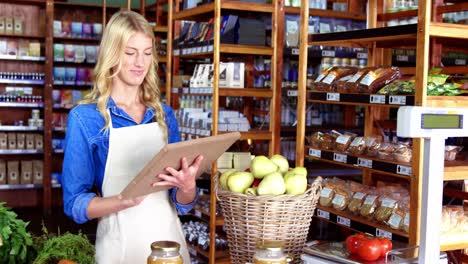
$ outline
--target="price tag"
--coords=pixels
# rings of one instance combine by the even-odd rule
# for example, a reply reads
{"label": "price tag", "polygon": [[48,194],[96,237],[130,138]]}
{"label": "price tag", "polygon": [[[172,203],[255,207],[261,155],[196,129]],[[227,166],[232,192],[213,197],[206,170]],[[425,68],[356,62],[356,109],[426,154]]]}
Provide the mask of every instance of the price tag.
{"label": "price tag", "polygon": [[398,165],[397,164],[397,168],[396,173],[399,174],[410,176],[411,176],[412,172],[412,168],[410,166]]}
{"label": "price tag", "polygon": [[455,61],[455,65],[466,65],[466,60],[464,59],[456,59]]}
{"label": "price tag", "polygon": [[385,95],[381,95],[373,94],[371,95],[370,96],[370,103],[377,104],[385,104]]}
{"label": "price tag", "polygon": [[403,62],[407,62],[409,61],[409,57],[405,55],[397,55],[396,60],[399,61]]}
{"label": "price tag", "polygon": [[208,46],[203,46],[202,48],[202,52],[207,52],[208,50]]}
{"label": "price tag", "polygon": [[372,168],[372,160],[367,159],[363,158],[358,158],[358,166],[369,168]]}
{"label": "price tag", "polygon": [[322,51],[322,56],[325,57],[335,57],[335,51],[325,50]]}
{"label": "price tag", "polygon": [[202,217],[202,213],[200,211],[196,210],[195,211],[195,216],[196,216],[200,218]]}
{"label": "price tag", "polygon": [[314,157],[321,158],[321,150],[310,148],[309,149],[309,155]]}
{"label": "price tag", "polygon": [[389,97],[389,104],[404,105],[406,105],[406,96],[399,96],[393,95]]}
{"label": "price tag", "polygon": [[337,162],[346,163],[347,161],[347,155],[338,153],[334,153],[334,155],[333,160]]}
{"label": "price tag", "polygon": [[186,55],[187,53],[187,49],[183,48],[185,49],[182,49],[182,55]]}
{"label": "price tag", "polygon": [[367,59],[368,58],[368,54],[366,53],[357,53],[357,58],[360,59]]}
{"label": "price tag", "polygon": [[327,101],[340,101],[340,94],[338,93],[327,93]]}
{"label": "price tag", "polygon": [[212,52],[213,50],[213,45],[209,45],[208,48],[208,52]]}
{"label": "price tag", "polygon": [[317,213],[318,217],[329,220],[330,218],[330,213],[319,209],[317,209]]}
{"label": "price tag", "polygon": [[172,93],[177,94],[178,92],[178,88],[172,88]]}
{"label": "price tag", "polygon": [[288,97],[297,97],[298,95],[298,91],[296,90],[288,90],[287,93]]}
{"label": "price tag", "polygon": [[193,256],[197,256],[197,251],[190,247],[188,247],[189,254]]}
{"label": "price tag", "polygon": [[179,49],[175,49],[173,52],[174,57],[175,56],[179,56],[180,54],[180,50]]}
{"label": "price tag", "polygon": [[299,55],[299,52],[300,50],[296,48],[294,48],[291,50],[291,54],[294,55]]}
{"label": "price tag", "polygon": [[196,52],[199,53],[203,52],[202,51],[202,47],[200,46],[196,48]]}
{"label": "price tag", "polygon": [[183,93],[185,94],[189,93],[189,88],[183,88]]}
{"label": "price tag", "polygon": [[376,234],[374,234],[378,237],[382,237],[387,238],[391,240],[392,238],[392,233],[384,230],[382,230],[378,228],[376,228]]}
{"label": "price tag", "polygon": [[337,223],[345,226],[350,227],[351,225],[351,220],[347,218],[339,216],[337,216]]}

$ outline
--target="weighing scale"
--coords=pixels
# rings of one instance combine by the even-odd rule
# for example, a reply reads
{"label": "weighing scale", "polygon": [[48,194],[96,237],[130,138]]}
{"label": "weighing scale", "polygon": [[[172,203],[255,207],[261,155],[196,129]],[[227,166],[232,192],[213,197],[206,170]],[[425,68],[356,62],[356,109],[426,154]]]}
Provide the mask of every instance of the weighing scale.
{"label": "weighing scale", "polygon": [[[468,127],[464,125],[465,120],[468,120],[468,109],[452,108],[439,108],[412,106],[403,106],[398,109],[397,124],[397,134],[399,137],[416,138],[422,138],[424,143],[423,164],[422,195],[420,233],[420,242],[418,255],[417,259],[412,259],[396,261],[396,263],[422,263],[426,264],[439,263],[447,263],[446,254],[440,252],[440,229],[442,213],[442,196],[443,190],[444,168],[445,138],[450,137],[468,137]],[[331,263],[326,261],[318,262],[325,257],[317,253],[317,247],[305,247],[303,257],[310,257],[311,263]],[[335,263],[354,263],[352,262],[341,261],[344,259],[334,259]],[[329,258],[331,254],[326,254]]]}

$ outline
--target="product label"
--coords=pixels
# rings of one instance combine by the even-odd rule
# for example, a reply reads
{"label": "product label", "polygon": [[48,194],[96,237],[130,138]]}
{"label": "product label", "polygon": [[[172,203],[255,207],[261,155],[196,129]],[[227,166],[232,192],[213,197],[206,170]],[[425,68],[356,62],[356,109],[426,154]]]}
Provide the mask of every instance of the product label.
{"label": "product label", "polygon": [[389,97],[389,104],[404,105],[406,105],[406,96],[399,96],[393,95]]}
{"label": "product label", "polygon": [[349,135],[341,135],[336,139],[336,143],[343,144],[343,145],[347,143],[349,141],[350,137]]}
{"label": "product label", "polygon": [[347,161],[347,155],[336,153],[334,153],[334,155],[333,160],[337,162],[346,163]]}
{"label": "product label", "polygon": [[402,220],[402,216],[396,213],[393,213],[389,219],[388,222],[389,226],[393,228],[394,229],[398,229]]}
{"label": "product label", "polygon": [[357,58],[360,59],[367,59],[368,58],[368,54],[366,53],[357,53]]}
{"label": "product label", "polygon": [[319,209],[317,209],[317,216],[321,218],[329,220],[330,219],[330,215],[329,212],[324,211]]}
{"label": "product label", "polygon": [[372,168],[372,160],[367,159],[363,158],[358,158],[358,166],[369,168]]}
{"label": "product label", "polygon": [[287,93],[288,97],[297,97],[298,93],[298,91],[296,90],[288,90]]}
{"label": "product label", "polygon": [[357,73],[353,75],[352,78],[347,81],[348,82],[353,83],[357,81],[362,75],[363,74]]}
{"label": "product label", "polygon": [[326,77],[322,82],[327,84],[331,84],[335,79],[336,77],[333,73],[329,73]]}
{"label": "product label", "polygon": [[407,62],[409,61],[409,57],[405,55],[397,55],[396,60],[399,61],[403,62]]}
{"label": "product label", "polygon": [[325,198],[329,197],[332,191],[332,189],[328,188],[323,188],[321,192],[320,196]]}
{"label": "product label", "polygon": [[361,137],[356,137],[352,142],[350,145],[350,146],[355,147],[359,146],[363,140],[363,138]]}
{"label": "product label", "polygon": [[297,33],[299,29],[299,26],[297,22],[293,20],[286,20],[286,25],[287,33]]}
{"label": "product label", "polygon": [[294,55],[299,55],[299,52],[300,50],[296,48],[294,48],[291,50],[291,54]]}
{"label": "product label", "polygon": [[365,205],[370,205],[374,204],[375,199],[376,201],[377,196],[373,195],[368,195],[370,196],[367,196],[364,202]]}
{"label": "product label", "polygon": [[393,208],[395,205],[396,201],[392,199],[384,198],[382,202],[381,206],[389,208]]}
{"label": "product label", "polygon": [[407,176],[411,176],[412,172],[412,168],[408,166],[398,165],[397,164],[397,169],[396,173],[399,174],[405,175]]}
{"label": "product label", "polygon": [[335,51],[327,50],[323,50],[322,52],[322,56],[325,57],[335,57]]}
{"label": "product label", "polygon": [[385,95],[379,95],[373,94],[371,95],[370,96],[370,103],[377,104],[385,104]]}
{"label": "product label", "polygon": [[317,83],[321,81],[325,76],[324,74],[320,74],[315,80],[314,82]]}
{"label": "product label", "polygon": [[387,238],[391,240],[392,238],[392,233],[384,230],[382,230],[378,228],[376,230],[376,236],[379,237],[383,237]]}
{"label": "product label", "polygon": [[360,82],[360,84],[368,86],[373,82],[376,80],[374,76],[372,75],[374,74],[369,73],[365,75]]}
{"label": "product label", "polygon": [[340,94],[338,93],[327,93],[327,101],[340,101]]}
{"label": "product label", "polygon": [[339,216],[337,216],[337,223],[345,226],[350,227],[351,225],[351,220],[347,218]]}
{"label": "product label", "polygon": [[333,199],[332,201],[332,205],[333,204],[337,206],[342,206],[344,202],[345,198],[343,195],[337,194],[336,194]]}
{"label": "product label", "polygon": [[406,226],[409,226],[410,222],[410,215],[411,214],[407,213],[404,218],[403,224]]}
{"label": "product label", "polygon": [[314,157],[321,158],[321,150],[310,148],[309,151],[309,155]]}
{"label": "product label", "polygon": [[364,198],[365,194],[361,192],[356,192],[353,196],[354,199],[356,199],[360,200]]}

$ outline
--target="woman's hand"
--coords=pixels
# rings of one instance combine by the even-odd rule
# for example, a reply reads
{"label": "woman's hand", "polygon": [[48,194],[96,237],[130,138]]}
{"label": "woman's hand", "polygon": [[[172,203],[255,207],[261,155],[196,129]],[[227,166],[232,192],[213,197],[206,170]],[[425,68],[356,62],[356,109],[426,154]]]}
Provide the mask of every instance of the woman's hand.
{"label": "woman's hand", "polygon": [[156,176],[161,180],[152,184],[153,187],[158,186],[166,186],[173,187],[177,188],[177,201],[183,204],[187,204],[193,201],[195,197],[196,193],[196,176],[204,156],[199,155],[193,162],[193,163],[189,165],[187,160],[184,156],[181,160],[181,167],[179,171],[171,167],[166,168],[166,171],[170,174],[160,174]]}

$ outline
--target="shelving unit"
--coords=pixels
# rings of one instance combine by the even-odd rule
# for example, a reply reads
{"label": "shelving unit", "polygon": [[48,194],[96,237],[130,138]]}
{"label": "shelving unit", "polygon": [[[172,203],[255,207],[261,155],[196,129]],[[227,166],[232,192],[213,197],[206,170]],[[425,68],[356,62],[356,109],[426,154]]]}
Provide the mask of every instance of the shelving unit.
{"label": "shelving unit", "polygon": [[[167,99],[176,100],[178,95],[208,95],[213,97],[211,135],[216,135],[224,132],[218,131],[219,111],[225,97],[242,97],[249,102],[255,98],[270,99],[270,110],[263,114],[270,113],[270,126],[263,130],[254,129],[241,133],[241,140],[260,140],[269,142],[269,151],[264,155],[271,155],[279,151],[279,118],[277,114],[280,97],[278,82],[276,76],[281,73],[276,64],[271,62],[270,75],[271,73],[271,88],[253,88],[253,82],[247,76],[255,74],[250,69],[246,60],[246,82],[245,88],[220,88],[218,84],[219,80],[220,65],[221,57],[263,56],[271,58],[272,62],[278,61],[277,57],[280,47],[276,46],[278,35],[278,24],[277,20],[279,7],[279,1],[275,1],[271,4],[262,4],[250,2],[228,1],[215,0],[214,2],[201,5],[190,9],[179,11],[178,3],[169,2],[169,17],[172,22],[168,25],[169,35],[168,39],[173,40],[175,36],[179,34],[179,21],[207,21],[213,18],[214,38],[211,43],[195,44],[182,48],[173,46],[172,41],[168,41],[168,53],[172,55],[172,60],[168,62],[168,85],[172,85],[172,77],[177,74],[182,59],[209,59],[213,66],[213,88],[184,88],[168,86],[165,90],[168,94]],[[246,13],[271,15],[272,22],[271,39],[272,46],[259,46],[228,44],[221,43],[220,36],[222,14],[233,14],[241,16]],[[216,204],[216,196],[210,195],[210,242],[209,263],[223,263],[228,262],[226,254],[215,250],[215,234],[218,227],[224,222],[214,215]],[[247,107],[243,110],[248,119],[255,112]],[[171,101],[172,107],[177,108],[178,102]],[[211,183],[210,193],[214,195],[214,187]],[[196,132],[187,128],[187,133]],[[217,168],[213,168],[212,172],[213,176]],[[200,212],[204,216],[207,212]],[[195,209],[195,213],[199,212]]]}
{"label": "shelving unit", "polygon": [[[422,164],[423,143],[421,139],[413,140],[413,158],[411,163],[388,162],[367,157],[360,157],[347,154],[313,148],[305,144],[305,132],[304,119],[306,102],[315,102],[350,105],[362,105],[366,106],[364,136],[375,134],[374,122],[385,118],[388,114],[388,109],[402,105],[436,106],[443,107],[467,107],[465,96],[448,97],[440,96],[427,96],[426,84],[429,67],[440,66],[440,56],[435,49],[432,55],[428,52],[432,44],[446,46],[457,44],[454,40],[468,38],[468,26],[449,24],[431,21],[430,17],[435,17],[442,12],[466,9],[466,3],[449,6],[431,6],[431,1],[419,1],[419,9],[391,14],[383,14],[382,6],[378,6],[378,1],[370,0],[368,8],[369,12],[368,19],[370,29],[336,33],[316,34],[307,36],[307,31],[309,12],[308,8],[301,10],[301,35],[298,101],[298,125],[296,151],[297,158],[296,166],[304,165],[304,158],[316,159],[325,162],[363,169],[363,184],[371,184],[375,174],[384,174],[389,179],[406,178],[410,186],[411,207],[410,228],[410,233],[406,234],[352,215],[325,207],[318,206],[317,216],[353,229],[356,222],[375,229],[373,235],[380,235],[407,238],[410,245],[417,245],[419,241],[419,228],[421,204]],[[417,50],[416,59],[416,67],[402,70],[416,74],[416,92],[414,96],[400,96],[366,95],[313,92],[306,90],[306,71],[308,52],[308,45],[340,46],[353,47],[365,47],[369,49],[369,65],[387,65],[391,62],[386,54],[385,49],[401,47],[405,48],[412,47]],[[453,180],[466,179],[466,171],[468,162],[464,161],[445,162],[445,180]],[[419,16],[418,24],[379,28],[380,22],[408,16]],[[453,250],[466,248],[468,243],[443,244],[440,250]],[[467,66],[450,67],[449,71],[457,73],[465,73]],[[308,0],[302,2],[303,7],[308,7]],[[431,9],[438,13],[431,15]],[[367,229],[357,228],[360,232]]]}

